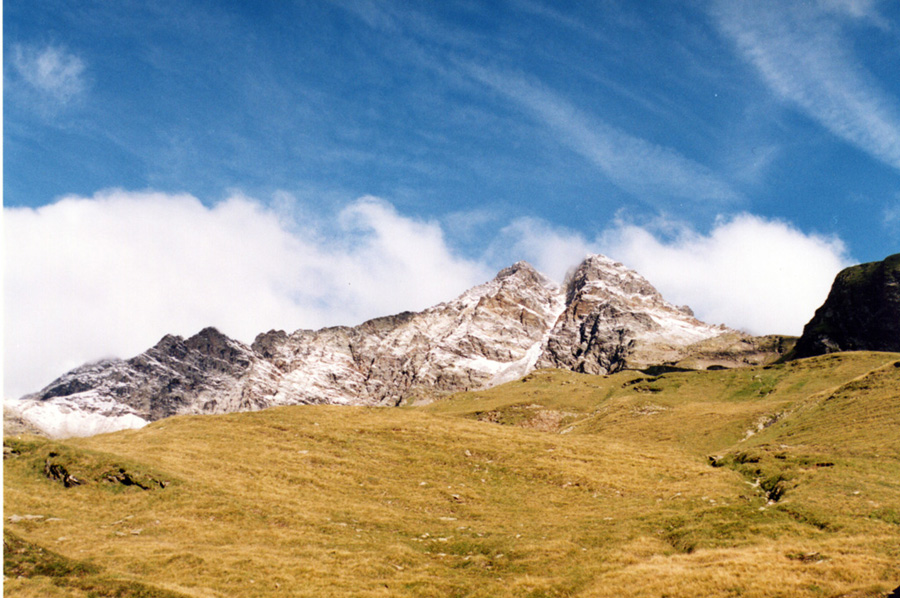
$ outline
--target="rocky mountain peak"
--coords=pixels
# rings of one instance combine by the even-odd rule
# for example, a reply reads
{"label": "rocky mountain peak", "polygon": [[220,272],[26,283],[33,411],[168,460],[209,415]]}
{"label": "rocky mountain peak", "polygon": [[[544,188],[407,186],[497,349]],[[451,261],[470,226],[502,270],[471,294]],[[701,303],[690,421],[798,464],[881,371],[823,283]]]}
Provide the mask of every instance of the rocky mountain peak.
{"label": "rocky mountain peak", "polygon": [[529,263],[525,261],[519,261],[510,266],[500,271],[495,278],[495,280],[504,280],[510,278],[515,278],[522,281],[523,283],[541,285],[554,284],[546,276],[538,271]]}
{"label": "rocky mountain peak", "polygon": [[630,295],[641,295],[657,300],[662,300],[662,296],[647,280],[634,271],[629,269],[620,263],[600,254],[588,256],[568,278],[565,285],[566,289],[567,304],[572,303],[585,294],[589,294],[597,296],[613,296],[624,297]]}
{"label": "rocky mountain peak", "polygon": [[197,334],[184,341],[185,347],[190,351],[194,351],[216,362],[222,362],[221,368],[226,368],[225,364],[232,364],[239,367],[246,367],[250,364],[251,349],[242,343],[228,337],[213,327],[206,327]]}
{"label": "rocky mountain peak", "polygon": [[558,367],[591,374],[605,374],[626,368],[678,360],[687,346],[721,334],[727,329],[707,325],[692,317],[691,312],[668,303],[648,281],[636,272],[602,255],[587,257],[569,277],[566,284],[566,307],[550,334],[546,349],[538,363],[538,367]]}
{"label": "rocky mountain peak", "polygon": [[478,301],[486,297],[493,297],[499,294],[510,297],[517,301],[523,297],[546,296],[555,295],[558,291],[558,285],[525,261],[520,261],[502,270],[491,280],[468,290],[455,299],[446,303],[439,304],[430,309],[441,309],[445,306],[466,304]]}
{"label": "rocky mountain peak", "polygon": [[267,359],[272,358],[278,353],[278,348],[282,346],[287,342],[288,336],[284,330],[271,330],[268,332],[259,334],[254,340],[250,348],[256,353]]}
{"label": "rocky mountain peak", "polygon": [[220,352],[236,343],[214,327],[207,327],[185,341],[187,346],[192,349],[199,350],[205,353],[211,354]]}
{"label": "rocky mountain peak", "polygon": [[154,349],[162,353],[168,354],[174,351],[180,351],[183,355],[184,344],[184,340],[181,336],[170,334],[165,334],[152,349]]}
{"label": "rocky mountain peak", "polygon": [[89,434],[117,427],[132,427],[171,415],[187,413],[218,413],[304,403],[392,405],[458,391],[483,388],[520,378],[537,367],[555,367],[596,374],[683,358],[689,345],[722,334],[727,329],[705,325],[670,304],[639,274],[604,256],[589,256],[574,271],[562,288],[525,262],[518,262],[456,298],[424,310],[376,318],[355,326],[338,326],[319,330],[271,331],[259,335],[250,347],[210,327],[187,339],[169,334],[152,348],[128,361],[114,360],[75,370],[19,404],[19,412],[30,421],[67,421],[54,429],[70,434]]}

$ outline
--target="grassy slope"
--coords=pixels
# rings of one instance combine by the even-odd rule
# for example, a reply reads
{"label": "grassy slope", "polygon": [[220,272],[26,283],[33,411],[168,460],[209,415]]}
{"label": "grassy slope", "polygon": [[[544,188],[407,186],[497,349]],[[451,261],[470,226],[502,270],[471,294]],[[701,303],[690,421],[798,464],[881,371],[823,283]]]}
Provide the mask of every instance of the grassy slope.
{"label": "grassy slope", "polygon": [[[633,371],[602,378],[548,370],[488,391],[462,395],[421,408],[294,407],[216,417],[173,417],[140,430],[58,443],[7,440],[17,454],[5,461],[6,595],[15,596],[833,596],[876,596],[900,584],[900,369],[897,354],[858,353],[829,355],[765,368],[644,375]],[[67,488],[44,475],[48,460],[85,483]],[[8,521],[12,514],[42,515],[42,519]],[[51,564],[37,568],[27,563],[44,554]]]}

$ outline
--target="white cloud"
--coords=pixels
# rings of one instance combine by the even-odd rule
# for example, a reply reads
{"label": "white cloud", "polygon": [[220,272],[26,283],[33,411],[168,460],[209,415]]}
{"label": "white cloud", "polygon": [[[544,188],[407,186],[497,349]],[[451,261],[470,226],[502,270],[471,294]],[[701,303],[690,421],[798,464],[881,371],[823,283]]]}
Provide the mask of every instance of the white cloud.
{"label": "white cloud", "polygon": [[272,210],[239,195],[209,208],[192,196],[107,191],[90,198],[70,197],[39,209],[5,208],[5,397],[16,397],[36,390],[65,371],[87,361],[110,356],[130,357],[146,349],[168,332],[190,336],[209,324],[248,343],[258,333],[274,328],[292,330],[338,324],[356,324],[368,318],[428,306],[450,298],[492,275],[478,264],[455,258],[446,247],[439,225],[402,217],[387,202],[365,197],[343,209],[331,235],[323,235],[319,223],[307,221],[289,225]]}
{"label": "white cloud", "polygon": [[562,282],[569,270],[573,269],[588,255],[597,251],[596,247],[579,234],[561,227],[556,227],[543,220],[532,218],[519,218],[503,228],[489,249],[490,262],[507,264],[522,260],[529,262],[537,269],[558,282]]}
{"label": "white cloud", "polygon": [[13,50],[11,63],[17,73],[26,83],[46,97],[60,104],[64,104],[82,94],[86,90],[85,73],[85,65],[80,58],[60,47],[48,46],[40,48],[31,46],[15,45]]}
{"label": "white cloud", "polygon": [[754,0],[722,0],[715,4],[714,16],[720,30],[733,41],[744,58],[755,67],[769,87],[780,97],[790,102],[833,134],[892,167],[900,170],[900,104],[880,84],[852,53],[852,44],[842,30],[843,21],[849,18],[880,25],[882,21],[871,2],[860,0],[830,0],[821,4]]}
{"label": "white cloud", "polygon": [[529,254],[531,260],[559,279],[565,263],[574,264],[585,253],[602,253],[625,264],[645,277],[672,303],[689,305],[700,319],[714,324],[721,323],[756,334],[798,334],[824,300],[836,273],[848,263],[843,245],[839,240],[801,232],[787,223],[745,214],[718,221],[708,234],[702,234],[678,223],[659,221],[648,227],[618,222],[592,239],[533,220],[520,220],[506,228],[499,244]]}
{"label": "white cloud", "polygon": [[690,305],[700,318],[711,323],[722,323],[757,334],[801,334],[803,326],[825,299],[837,272],[848,264],[844,246],[839,240],[804,233],[785,223],[744,214],[717,223],[707,236],[685,229],[671,241],[660,240],[649,230],[632,225],[621,225],[603,235],[601,245],[604,250],[648,278],[670,302]]}
{"label": "white cloud", "polygon": [[597,166],[613,184],[648,201],[666,204],[674,198],[700,205],[711,205],[716,208],[738,201],[741,197],[728,184],[707,167],[684,156],[673,149],[632,135],[586,114],[553,93],[520,77],[469,65],[466,69],[473,77],[511,99],[532,113],[543,123],[558,134],[560,143],[569,147]]}

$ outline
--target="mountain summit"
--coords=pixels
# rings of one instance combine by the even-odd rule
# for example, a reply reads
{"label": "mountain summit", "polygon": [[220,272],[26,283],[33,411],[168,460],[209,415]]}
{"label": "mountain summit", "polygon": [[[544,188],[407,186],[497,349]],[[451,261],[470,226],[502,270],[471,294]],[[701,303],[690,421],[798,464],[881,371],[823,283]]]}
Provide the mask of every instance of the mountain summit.
{"label": "mountain summit", "polygon": [[[520,378],[536,368],[550,367],[601,375],[625,369],[680,361],[696,347],[720,336],[733,344],[744,337],[737,332],[698,321],[688,308],[671,305],[641,275],[602,255],[588,256],[561,287],[523,261],[501,271],[493,280],[472,288],[453,300],[416,313],[407,312],[368,321],[354,327],[332,327],[319,330],[275,331],[259,334],[250,347],[210,327],[187,339],[167,334],[157,345],[129,360],[108,360],[83,366],[67,373],[37,393],[25,397],[13,407],[23,419],[53,436],[85,435],[133,427],[176,414],[221,413],[262,409],[276,405],[322,403],[376,405],[397,405],[457,391],[484,388]],[[710,363],[721,361],[733,366],[734,356],[719,354]]]}
{"label": "mountain summit", "polygon": [[639,274],[602,255],[593,255],[584,260],[568,279],[565,290],[565,310],[552,329],[538,365],[542,367],[554,367],[592,374],[606,374],[627,367],[639,367],[679,360],[684,354],[684,347],[722,334],[727,330],[720,326],[711,326],[696,319],[688,307],[676,307],[664,300],[659,292]]}

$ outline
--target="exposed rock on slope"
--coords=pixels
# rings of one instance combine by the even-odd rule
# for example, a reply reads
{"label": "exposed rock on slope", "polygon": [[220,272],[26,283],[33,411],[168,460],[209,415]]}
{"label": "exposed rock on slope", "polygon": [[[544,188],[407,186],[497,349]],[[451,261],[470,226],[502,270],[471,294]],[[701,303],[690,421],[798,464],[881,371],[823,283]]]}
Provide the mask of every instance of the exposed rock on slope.
{"label": "exposed rock on slope", "polygon": [[546,348],[538,362],[538,367],[553,367],[593,374],[603,374],[629,367],[639,367],[677,360],[685,354],[685,347],[726,332],[724,327],[705,324],[696,319],[688,307],[676,307],[665,301],[656,289],[637,273],[603,256],[595,255],[585,260],[570,278],[566,287],[566,309],[551,331]]}
{"label": "exposed rock on slope", "polygon": [[[518,378],[532,369],[537,358],[545,332],[555,321],[563,306],[556,285],[523,261],[500,272],[494,280],[471,289],[451,302],[443,303],[419,313],[407,313],[371,320],[356,327],[329,328],[318,331],[301,330],[289,335],[276,331],[258,336],[253,345],[254,351],[268,362],[274,359],[281,373],[274,382],[273,404],[329,403],[397,404],[424,391],[453,391],[484,386]],[[262,373],[251,379],[272,379]]]}
{"label": "exposed rock on slope", "polygon": [[[234,412],[288,404],[325,403],[398,405],[405,400],[468,389],[483,388],[522,377],[536,367],[554,367],[595,374],[662,363],[672,364],[708,349],[710,341],[724,334],[744,338],[739,333],[697,321],[688,309],[669,305],[643,277],[603,256],[592,256],[583,262],[562,288],[522,261],[500,272],[494,280],[473,288],[452,301],[425,310],[374,319],[354,327],[333,327],[320,330],[276,331],[260,334],[250,347],[209,327],[190,339],[167,335],[154,347],[133,359],[104,361],[72,370],[41,391],[13,404],[21,417],[54,436],[83,435],[137,426],[175,414]],[[714,362],[741,366],[744,356],[730,360],[719,351]]]}
{"label": "exposed rock on slope", "polygon": [[769,364],[792,350],[798,338],[780,335],[752,336],[732,331],[699,342],[690,346],[686,356],[676,362],[670,364],[683,369],[701,369],[739,367]]}
{"label": "exposed rock on slope", "polygon": [[23,419],[30,422],[51,436],[64,436],[99,433],[141,426],[148,422],[178,413],[208,410],[210,404],[228,403],[232,410],[247,410],[264,406],[243,398],[239,383],[256,357],[250,349],[240,342],[230,339],[213,328],[208,328],[187,340],[168,334],[149,350],[129,360],[106,360],[82,366],[65,374],[34,395],[26,396],[20,402],[6,404],[8,408],[18,411]]}
{"label": "exposed rock on slope", "polygon": [[879,262],[861,264],[844,269],[836,277],[825,303],[816,311],[814,316],[806,326],[791,356],[795,358],[806,357],[832,352],[857,350],[900,351],[900,254],[894,254]]}

